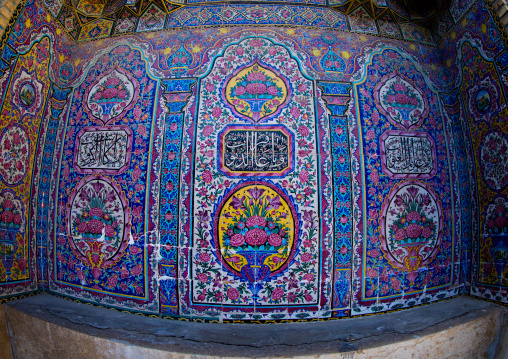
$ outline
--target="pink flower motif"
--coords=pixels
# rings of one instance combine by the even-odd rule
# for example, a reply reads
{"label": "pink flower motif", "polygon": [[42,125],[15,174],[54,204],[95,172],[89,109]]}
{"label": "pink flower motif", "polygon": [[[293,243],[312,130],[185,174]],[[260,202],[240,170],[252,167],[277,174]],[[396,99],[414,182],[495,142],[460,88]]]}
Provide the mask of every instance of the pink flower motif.
{"label": "pink flower motif", "polygon": [[139,124],[137,128],[137,132],[142,136],[147,136],[146,127],[146,125]]}
{"label": "pink flower motif", "polygon": [[89,212],[90,217],[94,217],[103,218],[104,214],[103,210],[97,207],[93,207],[95,208],[91,208]]}
{"label": "pink flower motif", "polygon": [[207,282],[208,280],[208,276],[204,273],[198,273],[197,276],[198,281],[203,282]]}
{"label": "pink flower motif", "polygon": [[432,230],[428,227],[423,227],[422,232],[422,236],[427,239],[428,237],[429,239],[432,235]]}
{"label": "pink flower motif", "polygon": [[27,263],[25,258],[23,257],[22,257],[17,261],[18,269],[22,272],[26,269],[26,265]]}
{"label": "pink flower motif", "polygon": [[257,246],[265,244],[267,240],[268,235],[266,233],[263,229],[256,228],[250,230],[246,233],[245,237],[247,244],[251,245],[252,246]]}
{"label": "pink flower motif", "polygon": [[396,279],[397,278],[392,278],[391,281],[391,285],[392,289],[396,291],[400,291],[400,284],[401,284],[400,280]]}
{"label": "pink flower motif", "polygon": [[404,105],[409,103],[409,97],[405,94],[396,94],[395,97],[395,101],[400,104]]}
{"label": "pink flower motif", "polygon": [[275,233],[271,233],[268,237],[268,243],[273,246],[279,246],[282,244],[282,240],[281,236]]}
{"label": "pink flower motif", "polygon": [[377,273],[379,272],[373,269],[369,269],[368,271],[367,269],[367,276],[371,278],[377,278],[379,273]]}
{"label": "pink flower motif", "polygon": [[272,291],[271,296],[272,300],[277,301],[281,299],[284,295],[284,289],[280,287],[278,287]]}
{"label": "pink flower motif", "polygon": [[395,96],[391,95],[387,95],[386,99],[387,103],[391,103],[395,102]]}
{"label": "pink flower motif", "polygon": [[79,233],[83,233],[87,232],[88,228],[88,227],[86,222],[81,222],[78,226],[77,230],[78,230]]}
{"label": "pink flower motif", "polygon": [[271,55],[269,56],[274,56],[277,52],[277,51],[274,47],[270,47],[268,51],[268,53]]}
{"label": "pink flower motif", "polygon": [[109,237],[114,237],[116,234],[116,232],[114,228],[110,225],[106,225],[105,228],[105,235]]}
{"label": "pink flower motif", "polygon": [[374,249],[369,252],[370,256],[376,258],[380,256],[381,254],[379,250],[378,249]]}
{"label": "pink flower motif", "polygon": [[394,86],[394,90],[398,92],[406,92],[407,90],[406,86],[400,83],[395,83]]}
{"label": "pink flower motif", "polygon": [[503,216],[498,216],[495,220],[496,227],[500,228],[504,228],[506,224],[506,218]]}
{"label": "pink flower motif", "polygon": [[377,112],[373,112],[371,116],[374,123],[376,124],[378,123],[380,118],[379,117],[379,113]]}
{"label": "pink flower motif", "polygon": [[212,111],[212,116],[216,118],[220,117],[220,116],[222,112],[221,108],[219,107],[215,107]]}
{"label": "pink flower motif", "polygon": [[139,247],[135,246],[132,246],[129,248],[129,252],[133,255],[135,255],[141,252],[142,251]]}
{"label": "pink flower motif", "polygon": [[243,86],[238,86],[237,88],[236,86],[235,92],[236,96],[240,96],[244,94],[245,94],[246,90],[247,89]]}
{"label": "pink flower motif", "polygon": [[263,45],[263,42],[259,39],[254,39],[249,42],[250,46],[255,47],[259,47]]}
{"label": "pink flower motif", "polygon": [[203,262],[209,262],[211,258],[209,254],[207,253],[200,253],[199,256],[199,260]]}
{"label": "pink flower motif", "polygon": [[373,130],[369,130],[368,132],[367,130],[367,139],[369,140],[373,140],[375,137],[375,132]]}
{"label": "pink flower motif", "polygon": [[254,95],[258,94],[262,94],[266,93],[267,88],[265,84],[259,83],[251,83],[246,86],[246,89],[248,93]]}
{"label": "pink flower motif", "polygon": [[102,97],[102,92],[99,91],[95,93],[93,97],[94,100],[100,100]]}
{"label": "pink flower motif", "polygon": [[108,278],[108,286],[109,288],[113,288],[117,286],[118,280],[119,279],[115,276],[112,276]]}
{"label": "pink flower motif", "polygon": [[243,235],[240,233],[236,233],[238,234],[234,234],[230,239],[230,242],[232,246],[237,247],[241,246],[245,243],[245,239]]}
{"label": "pink flower motif", "polygon": [[415,211],[413,211],[407,214],[406,218],[408,221],[413,221],[420,222],[422,219],[421,215],[417,212]]}
{"label": "pink flower motif", "polygon": [[118,93],[118,89],[114,88],[107,88],[103,93],[103,97],[106,99],[111,99],[116,97]]}
{"label": "pink flower motif", "polygon": [[141,177],[142,173],[139,167],[137,167],[133,170],[132,177],[134,182],[138,180]]}
{"label": "pink flower motif", "polygon": [[415,223],[412,223],[408,225],[406,229],[407,236],[410,238],[418,238],[422,233],[422,227],[419,225]]}
{"label": "pink flower motif", "polygon": [[235,53],[239,56],[243,55],[244,54],[244,50],[243,48],[239,46],[239,48],[238,46],[235,50]]}
{"label": "pink flower motif", "polygon": [[297,108],[299,107],[293,106],[290,110],[291,115],[295,118],[295,119],[299,117],[301,113],[299,109]]}
{"label": "pink flower motif", "polygon": [[143,267],[142,269],[141,264],[138,264],[138,265],[133,268],[132,267],[131,274],[137,276],[141,274],[142,271],[143,273]]}
{"label": "pink flower motif", "polygon": [[8,200],[4,200],[3,204],[2,202],[2,207],[5,209],[14,209],[14,206],[13,201],[6,199]]}
{"label": "pink flower motif", "polygon": [[299,126],[298,130],[299,134],[303,136],[304,137],[308,137],[310,134],[310,132],[307,126],[306,126],[303,125]]}
{"label": "pink flower motif", "polygon": [[230,258],[230,261],[234,263],[238,263],[240,261],[240,257],[238,256],[234,256]]}
{"label": "pink flower motif", "polygon": [[213,132],[214,130],[212,126],[211,125],[208,125],[204,126],[204,127],[202,131],[203,136],[206,137],[210,136]]}
{"label": "pink flower motif", "polygon": [[239,291],[235,288],[231,287],[227,290],[227,296],[230,300],[234,301],[238,300],[238,299],[240,295]]}
{"label": "pink flower motif", "polygon": [[14,145],[18,146],[19,144],[20,146],[21,139],[20,135],[18,133],[14,133],[13,136],[13,141]]}
{"label": "pink flower motif", "polygon": [[312,260],[312,254],[308,252],[306,252],[301,255],[301,261],[304,262],[308,262]]}
{"label": "pink flower motif", "polygon": [[260,72],[252,72],[247,75],[247,80],[251,82],[256,81],[266,81],[266,75]]}
{"label": "pink flower motif", "polygon": [[19,225],[21,223],[22,219],[21,215],[19,214],[14,214],[13,218],[13,222],[17,225]]}
{"label": "pink flower motif", "polygon": [[400,241],[404,240],[406,236],[406,232],[405,230],[401,228],[396,231],[394,237],[396,241]]}
{"label": "pink flower motif", "polygon": [[88,222],[88,226],[87,227],[89,232],[93,234],[98,234],[102,233],[102,229],[104,228],[104,225],[100,220],[96,219],[92,219]]}
{"label": "pink flower motif", "polygon": [[256,226],[261,227],[265,227],[267,222],[265,218],[260,216],[252,216],[247,219],[246,222],[247,227],[252,227]]}
{"label": "pink flower motif", "polygon": [[314,279],[314,274],[312,273],[307,273],[303,275],[303,280],[310,282]]}
{"label": "pink flower motif", "polygon": [[205,170],[202,175],[203,181],[206,183],[211,183],[213,179],[213,176],[210,170]]}
{"label": "pink flower motif", "polygon": [[208,83],[206,86],[206,90],[210,92],[213,92],[215,88],[215,87],[212,83]]}
{"label": "pink flower motif", "polygon": [[379,173],[378,175],[377,171],[372,171],[370,175],[370,179],[373,183],[377,185],[379,182]]}
{"label": "pink flower motif", "polygon": [[309,181],[310,177],[310,175],[308,171],[304,170],[299,174],[299,178],[302,184],[303,183],[307,183]]}
{"label": "pink flower motif", "polygon": [[106,88],[107,87],[116,86],[120,84],[120,79],[115,77],[111,77],[113,78],[109,78],[105,83]]}
{"label": "pink flower motif", "polygon": [[276,87],[275,86],[271,86],[269,87],[268,87],[267,91],[270,95],[275,96],[277,95],[278,91]]}

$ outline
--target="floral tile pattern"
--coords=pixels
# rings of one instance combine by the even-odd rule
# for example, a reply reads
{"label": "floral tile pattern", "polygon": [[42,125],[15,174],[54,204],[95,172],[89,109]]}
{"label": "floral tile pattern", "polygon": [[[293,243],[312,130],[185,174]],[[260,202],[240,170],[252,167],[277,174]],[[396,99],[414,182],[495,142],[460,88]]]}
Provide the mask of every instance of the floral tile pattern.
{"label": "floral tile pattern", "polygon": [[[149,145],[148,138],[153,126],[155,89],[158,83],[147,72],[147,63],[141,55],[140,51],[124,45],[117,47],[97,58],[74,91],[71,101],[72,114],[68,119],[62,152],[66,154],[60,165],[58,200],[64,204],[57,211],[55,220],[59,224],[53,247],[57,263],[50,266],[50,290],[63,291],[78,298],[107,302],[116,297],[124,306],[147,311],[157,311],[157,298],[151,257],[155,256],[154,248],[149,245],[152,238],[146,234],[150,228],[150,217],[145,217],[146,205],[149,201]],[[83,268],[76,273],[75,265]],[[122,301],[126,296],[129,300]]]}
{"label": "floral tile pattern", "polygon": [[30,0],[17,11],[0,52],[0,259],[0,299],[41,290],[92,303],[154,315],[212,321],[276,321],[330,319],[401,309],[465,293],[502,302],[508,302],[508,214],[506,73],[508,68],[508,54],[496,24],[482,2],[467,10],[440,17],[444,29],[431,31],[401,18],[395,3],[378,1],[365,9],[361,4],[341,13],[348,2],[336,3],[338,11],[320,6],[275,4],[175,5],[167,1],[45,2],[42,6]]}

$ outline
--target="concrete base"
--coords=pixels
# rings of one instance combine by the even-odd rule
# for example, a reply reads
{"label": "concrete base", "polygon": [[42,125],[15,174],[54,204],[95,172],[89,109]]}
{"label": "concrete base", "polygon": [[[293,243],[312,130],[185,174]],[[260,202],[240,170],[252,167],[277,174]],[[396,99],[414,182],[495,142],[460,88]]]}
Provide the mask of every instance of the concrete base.
{"label": "concrete base", "polygon": [[[313,358],[507,358],[508,347],[508,309],[492,304],[465,297],[461,297],[430,305],[387,314],[333,321],[260,325],[248,324],[214,324],[187,322],[141,316],[80,304],[45,294],[6,303],[0,312],[0,358],[11,358],[10,347],[14,358],[124,358],[131,359],[154,358],[282,357]],[[9,337],[2,333],[6,324],[8,329]]]}

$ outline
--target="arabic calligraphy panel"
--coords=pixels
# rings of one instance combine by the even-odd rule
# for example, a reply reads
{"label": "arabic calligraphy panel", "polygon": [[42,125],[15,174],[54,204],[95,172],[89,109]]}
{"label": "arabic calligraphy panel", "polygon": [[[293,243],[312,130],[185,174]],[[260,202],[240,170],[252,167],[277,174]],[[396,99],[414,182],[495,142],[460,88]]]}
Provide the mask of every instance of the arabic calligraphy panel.
{"label": "arabic calligraphy panel", "polygon": [[436,152],[434,140],[426,133],[388,130],[381,135],[380,142],[383,172],[388,176],[395,179],[406,178],[431,178],[436,174],[437,170]]}
{"label": "arabic calligraphy panel", "polygon": [[91,127],[85,128],[79,132],[77,137],[74,158],[74,163],[75,167],[79,173],[93,173],[95,172],[113,174],[120,174],[128,168],[130,160],[130,151],[132,143],[132,132],[128,126],[114,126],[112,127]]}
{"label": "arabic calligraphy panel", "polygon": [[261,173],[265,176],[281,176],[287,174],[293,167],[293,137],[291,133],[282,126],[228,126],[224,132],[220,134],[220,145],[219,160],[220,170],[229,176],[254,176]]}

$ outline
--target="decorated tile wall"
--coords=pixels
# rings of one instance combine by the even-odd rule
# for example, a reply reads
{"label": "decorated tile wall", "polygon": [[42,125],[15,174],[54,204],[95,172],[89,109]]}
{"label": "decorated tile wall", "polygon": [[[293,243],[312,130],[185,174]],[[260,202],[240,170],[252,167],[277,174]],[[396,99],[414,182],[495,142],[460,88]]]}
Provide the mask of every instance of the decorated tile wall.
{"label": "decorated tile wall", "polygon": [[[410,22],[396,22],[391,11],[373,17],[366,3],[344,14],[324,7],[271,4],[187,5],[164,2],[46,2],[42,5],[29,1],[21,5],[2,49],[0,167],[1,246],[0,297],[41,290],[92,303],[154,315],[213,321],[278,321],[339,318],[405,308],[467,293],[506,302],[508,269],[506,223],[507,199],[505,157],[508,149],[504,74],[508,59],[497,25],[481,2],[460,13],[452,12],[436,48],[434,31]],[[277,21],[276,29],[263,26]]]}
{"label": "decorated tile wall", "polygon": [[[464,144],[465,154],[464,158],[468,160],[468,179],[471,186],[471,193],[465,201],[464,213],[473,242],[464,249],[466,256],[472,258],[471,277],[471,294],[479,297],[508,303],[508,270],[506,212],[507,174],[505,158],[508,152],[506,145],[508,131],[507,127],[506,90],[507,54],[497,24],[489,18],[488,10],[483,4],[479,9],[466,15],[460,25],[453,29],[453,35],[445,47],[456,49],[456,53],[450,54],[449,65],[456,75],[455,84],[456,88],[445,97],[447,114],[453,121],[468,129],[459,140]],[[471,33],[466,26],[473,22],[482,24],[476,33]]]}
{"label": "decorated tile wall", "polygon": [[[0,191],[1,195],[0,234],[0,298],[8,298],[38,290],[45,287],[47,279],[45,266],[47,262],[47,233],[45,229],[49,191],[52,149],[51,139],[59,122],[52,121],[53,116],[58,117],[59,110],[65,103],[66,97],[60,98],[54,80],[69,55],[69,49],[62,49],[68,46],[65,34],[57,41],[54,33],[44,26],[51,20],[43,10],[28,4],[21,3],[17,8],[6,30],[11,36],[2,39],[2,55],[0,61],[2,105],[0,112]],[[61,105],[55,105],[59,100]]]}

